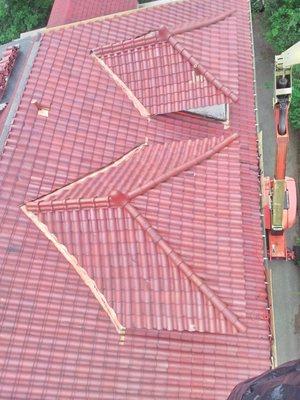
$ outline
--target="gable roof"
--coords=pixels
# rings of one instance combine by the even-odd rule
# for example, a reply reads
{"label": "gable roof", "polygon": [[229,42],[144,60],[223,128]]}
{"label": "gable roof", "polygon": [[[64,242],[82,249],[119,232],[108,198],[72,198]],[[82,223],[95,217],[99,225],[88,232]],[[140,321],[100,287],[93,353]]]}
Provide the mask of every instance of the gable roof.
{"label": "gable roof", "polygon": [[[185,0],[155,7],[129,11],[122,15],[110,16],[47,30],[38,43],[38,52],[24,91],[17,88],[21,101],[10,123],[11,128],[0,159],[0,191],[1,331],[0,380],[6,396],[12,398],[81,398],[167,399],[182,398],[186,399],[223,400],[238,382],[264,371],[270,367],[269,315],[263,261],[263,242],[261,237],[258,170],[253,89],[253,75],[248,1],[233,0],[231,6],[236,8],[238,61],[238,101],[230,104],[230,131],[239,133],[236,155],[240,161],[240,215],[235,214],[235,220],[242,224],[243,258],[233,259],[227,250],[227,256],[234,265],[227,269],[222,259],[215,260],[215,243],[204,252],[199,241],[189,239],[190,230],[182,230],[178,221],[169,245],[178,250],[180,243],[184,243],[185,259],[193,252],[201,253],[205,260],[202,266],[214,264],[217,272],[210,276],[210,268],[205,272],[206,282],[238,316],[247,328],[246,332],[222,333],[157,330],[127,328],[124,343],[120,344],[114,327],[93,294],[64,257],[20,209],[20,205],[42,196],[114,162],[143,143],[162,144],[224,136],[224,125],[215,121],[182,113],[160,115],[150,121],[140,116],[127,97],[90,57],[89,49],[135,37],[158,26],[177,26],[194,19],[212,17],[223,12],[229,4],[223,0]],[[163,232],[168,224],[168,215],[155,220],[156,200],[154,190],[146,215],[159,232]],[[204,217],[215,219],[214,205],[223,200],[215,198],[213,186],[209,195],[210,204]],[[240,270],[244,272],[244,282],[220,292],[223,282],[239,281]],[[32,98],[49,108],[48,118],[39,115]],[[228,226],[220,222],[224,216],[218,215],[222,237],[227,238]],[[189,195],[190,189],[173,192],[170,185],[170,196]],[[206,218],[202,226],[211,241],[216,237],[215,231],[206,230]],[[146,198],[139,196],[134,201],[144,202]],[[216,174],[210,170],[211,185]],[[143,204],[135,204],[136,208],[143,211]],[[238,311],[244,308],[245,318]],[[236,201],[234,189],[231,201]],[[194,265],[190,258],[187,265]]]}
{"label": "gable roof", "polygon": [[103,0],[55,0],[50,15],[47,26],[52,27],[59,25],[67,24],[96,17],[107,15],[136,8],[138,4],[137,0],[111,0],[107,1]]}
{"label": "gable roof", "polygon": [[237,57],[236,34],[236,21],[235,10],[228,10],[213,17],[190,21],[170,29],[165,26],[134,38],[96,48],[92,52],[93,57],[97,59],[101,67],[124,92],[143,116],[147,117],[154,115],[186,110],[237,101]]}
{"label": "gable roof", "polygon": [[[241,296],[243,289],[243,271],[239,266],[237,272],[238,280],[224,281],[220,287],[214,283],[216,290],[212,290],[206,282],[206,271],[212,277],[216,271],[216,261],[226,259],[228,249],[231,248],[231,258],[223,261],[224,269],[235,268],[234,259],[242,259],[242,229],[239,217],[241,211],[239,188],[239,161],[236,155],[238,145],[228,147],[237,136],[233,135],[226,138],[174,142],[173,144],[141,146],[125,156],[120,160],[50,194],[29,203],[22,209],[50,239],[73,266],[93,292],[120,333],[126,328],[181,330],[206,332],[233,333],[246,330],[245,326],[234,313],[244,317],[244,305]],[[188,256],[186,252],[186,239],[179,243],[173,235],[179,222],[182,239],[185,235],[193,242],[197,241],[205,254],[209,248],[215,247],[215,260],[208,261],[192,247]],[[235,285],[241,285],[239,293],[240,307],[236,308],[232,299],[224,294]],[[221,199],[214,205],[209,198],[212,191],[215,197]],[[183,187],[190,194],[178,196]],[[227,226],[227,238],[222,228],[223,223]],[[154,199],[156,204],[155,212],[151,211]],[[236,311],[231,310],[225,302],[229,302]],[[212,239],[211,232],[216,232],[217,238]],[[168,225],[162,224],[168,215]],[[214,174],[214,179],[209,179],[209,174]],[[208,210],[213,206],[213,216]],[[169,196],[171,184],[173,196]],[[206,216],[203,220],[204,204]],[[223,218],[212,218],[220,214]],[[225,295],[226,301],[221,299]]]}

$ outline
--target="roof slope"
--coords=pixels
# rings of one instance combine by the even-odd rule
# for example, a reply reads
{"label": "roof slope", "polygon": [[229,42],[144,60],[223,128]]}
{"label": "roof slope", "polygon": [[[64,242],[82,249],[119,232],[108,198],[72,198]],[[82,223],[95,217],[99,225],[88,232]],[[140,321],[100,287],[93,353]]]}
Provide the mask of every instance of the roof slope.
{"label": "roof slope", "polygon": [[[67,250],[68,259],[77,271],[79,266],[85,270],[93,282],[83,276],[84,282],[99,292],[96,296],[120,333],[125,328],[180,330],[227,333],[245,332],[246,328],[237,316],[245,317],[244,284],[244,270],[239,266],[243,257],[242,248],[243,242],[242,237],[238,144],[227,147],[237,136],[232,135],[226,138],[175,142],[171,144],[142,146],[127,155],[121,160],[63,188],[27,204],[23,210],[30,216],[33,211],[40,221],[33,217],[33,221],[44,231],[43,223],[49,228],[47,235],[64,255]],[[204,258],[211,248],[215,251],[215,258],[209,261]],[[230,292],[239,287],[236,298],[231,298]],[[224,272],[230,270],[233,277],[228,281]],[[206,274],[213,285],[213,290],[206,282]],[[76,256],[76,264],[70,259],[70,255]],[[54,234],[56,239],[52,240],[49,234]],[[198,251],[192,247],[197,242]],[[212,201],[211,192],[217,201]],[[218,270],[222,262],[223,271]]]}
{"label": "roof slope", "polygon": [[136,8],[138,3],[137,0],[85,0],[86,1],[78,0],[55,0],[50,15],[47,26],[52,27],[59,25],[68,24],[74,22],[88,19],[120,12],[135,8]]}
{"label": "roof slope", "polygon": [[92,51],[92,55],[97,59],[102,69],[119,85],[143,116],[155,115],[232,102],[237,100],[237,64],[236,21],[235,10],[230,10],[213,17],[189,21],[172,29],[163,26],[158,29],[132,39],[96,48]]}
{"label": "roof slope", "polygon": [[[243,228],[243,258],[235,261],[235,271],[240,267],[244,272],[244,288],[239,297],[245,301],[244,318],[238,315],[247,328],[246,332],[228,334],[180,331],[127,329],[124,344],[120,345],[115,329],[91,291],[55,247],[20,209],[20,205],[42,196],[112,163],[143,143],[160,144],[224,136],[224,125],[211,120],[182,113],[157,116],[148,121],[139,114],[127,97],[90,57],[89,49],[135,37],[158,26],[178,26],[193,19],[208,18],[218,15],[228,8],[228,1],[187,0],[150,8],[129,11],[124,15],[109,16],[47,31],[41,38],[38,52],[0,160],[0,257],[1,263],[0,286],[1,347],[0,362],[1,397],[17,399],[87,398],[92,399],[188,399],[223,400],[237,383],[266,370],[270,365],[270,340],[259,211],[259,189],[253,89],[253,78],[248,1],[232,0],[230,7],[236,8],[238,63],[238,101],[230,105],[230,131],[239,133],[241,223]],[[232,280],[232,270],[224,271],[222,261],[218,259],[217,270],[209,280],[209,271],[205,271],[206,282],[215,291],[214,282],[220,287],[225,279]],[[229,309],[238,311],[237,297],[240,289],[233,287],[227,295],[218,292],[224,301],[235,299],[234,306],[229,303]],[[33,98],[50,108],[48,118],[38,115]],[[144,215],[155,225],[155,195]],[[211,249],[205,255],[205,265],[211,265],[216,250]],[[143,210],[144,196],[133,199],[135,208]],[[176,227],[170,246],[180,248],[175,242],[180,227]],[[197,252],[198,241],[193,248],[187,247],[191,241],[184,246],[190,255]],[[168,223],[163,219],[157,229],[160,233]],[[216,200],[211,193],[211,204]]]}

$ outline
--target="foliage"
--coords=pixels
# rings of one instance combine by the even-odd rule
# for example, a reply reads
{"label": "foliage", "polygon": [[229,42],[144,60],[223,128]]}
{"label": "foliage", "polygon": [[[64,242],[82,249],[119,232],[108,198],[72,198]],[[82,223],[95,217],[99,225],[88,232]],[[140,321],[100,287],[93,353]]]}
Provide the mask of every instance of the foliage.
{"label": "foliage", "polygon": [[300,39],[300,9],[298,0],[270,0],[265,2],[265,16],[267,29],[266,36],[267,40],[273,47],[276,53],[280,53],[290,47]]}
{"label": "foliage", "polygon": [[[265,0],[265,9],[264,18],[266,30],[266,38],[274,50],[276,54],[279,54],[285,50],[286,50],[300,39],[300,9],[298,0]],[[293,67],[293,87],[292,102],[290,112],[290,121],[294,129],[300,129],[300,67]]]}
{"label": "foliage", "polygon": [[[265,13],[266,11],[266,20],[268,29],[266,33],[266,37],[268,41],[272,46],[276,53],[280,53],[290,47],[300,39],[300,7],[297,7],[297,0],[272,0],[267,3]],[[290,112],[290,122],[295,129],[300,129],[300,67],[293,67],[293,87],[292,102]]]}
{"label": "foliage", "polygon": [[1,28],[0,35],[0,44],[2,44],[12,40],[18,38],[21,33],[24,32],[42,27],[46,25],[50,12],[53,0],[0,0],[0,24]]}
{"label": "foliage", "polygon": [[297,66],[293,68],[293,83],[292,96],[292,100],[291,107],[289,115],[290,115],[290,121],[293,128],[297,130],[300,130],[300,66]]}
{"label": "foliage", "polygon": [[256,13],[258,12],[262,12],[264,9],[264,4],[263,0],[251,0],[251,6],[252,12]]}

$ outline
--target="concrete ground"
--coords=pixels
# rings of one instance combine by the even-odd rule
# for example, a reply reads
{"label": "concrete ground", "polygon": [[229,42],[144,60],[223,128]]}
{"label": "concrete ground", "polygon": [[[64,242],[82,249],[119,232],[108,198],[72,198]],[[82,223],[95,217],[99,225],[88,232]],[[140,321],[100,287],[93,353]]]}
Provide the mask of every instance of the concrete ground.
{"label": "concrete ground", "polygon": [[[300,358],[300,267],[295,266],[293,262],[279,261],[273,261],[268,263],[271,278],[272,306],[274,321],[274,338],[275,344],[273,354],[275,365],[279,365],[287,361]],[[265,176],[274,176],[274,171],[275,150],[276,148],[272,104],[274,67],[273,63],[274,59],[274,54],[271,49],[266,43],[263,37],[261,15],[253,15],[253,27],[255,54],[256,76],[256,84],[259,126],[263,133],[263,146],[264,172]],[[290,141],[287,168],[287,175],[295,178],[299,178],[299,161],[300,133],[290,132]],[[287,240],[291,249],[299,233],[299,225],[288,231]]]}

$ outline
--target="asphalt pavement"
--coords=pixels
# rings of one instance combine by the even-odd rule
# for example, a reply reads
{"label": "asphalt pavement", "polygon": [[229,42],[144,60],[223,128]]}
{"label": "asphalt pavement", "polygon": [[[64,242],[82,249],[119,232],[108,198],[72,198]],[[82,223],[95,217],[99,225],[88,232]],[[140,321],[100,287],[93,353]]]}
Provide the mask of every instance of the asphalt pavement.
{"label": "asphalt pavement", "polygon": [[[270,270],[271,282],[272,303],[274,347],[273,352],[274,364],[279,365],[287,361],[300,358],[300,267],[295,266],[293,262],[279,261],[268,262],[267,268]],[[264,172],[265,176],[274,176],[274,169],[276,145],[275,136],[272,102],[273,95],[274,63],[274,54],[272,50],[265,41],[262,29],[262,15],[253,15],[253,28],[255,55],[256,79],[257,104],[258,108],[259,129],[262,130],[263,148]],[[300,133],[290,131],[290,141],[288,154],[287,171],[287,175],[298,179],[298,189],[299,187],[299,163]],[[288,245],[291,249],[299,233],[299,218],[298,224],[287,232],[287,239]]]}

